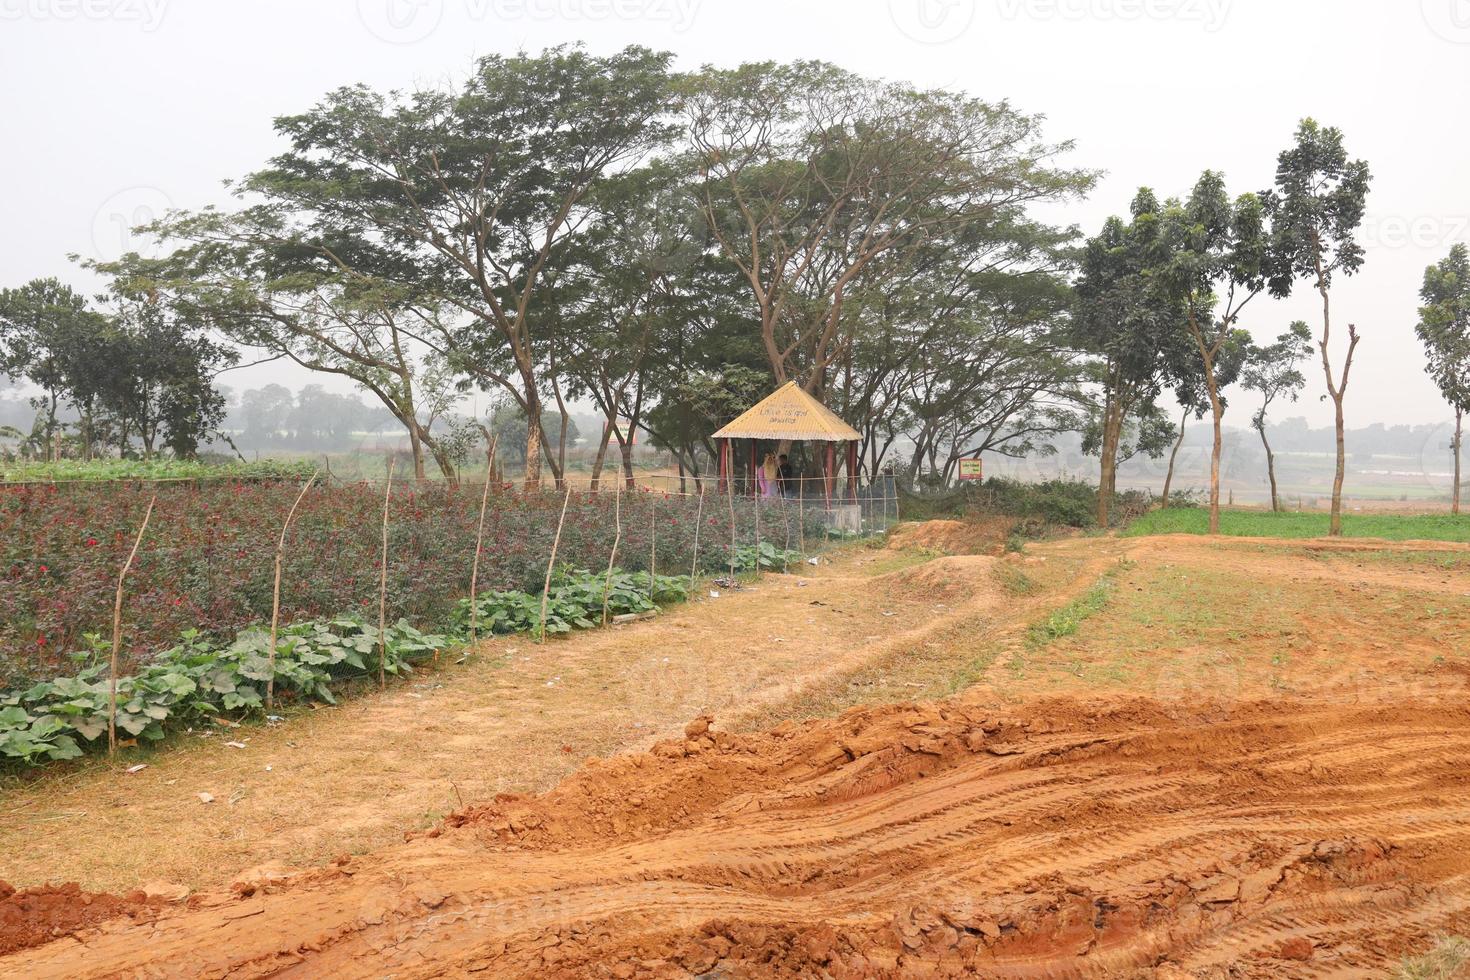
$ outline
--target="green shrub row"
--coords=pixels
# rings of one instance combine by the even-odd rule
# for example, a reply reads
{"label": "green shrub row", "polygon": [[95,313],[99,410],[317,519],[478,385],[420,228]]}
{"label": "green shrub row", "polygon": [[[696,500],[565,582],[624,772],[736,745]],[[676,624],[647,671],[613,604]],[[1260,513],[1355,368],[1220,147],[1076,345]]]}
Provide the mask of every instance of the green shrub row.
{"label": "green shrub row", "polygon": [[769,541],[762,541],[757,545],[742,545],[733,550],[733,565],[736,572],[773,571],[785,571],[791,566],[798,563],[803,559],[799,551],[779,548]]}
{"label": "green shrub row", "polygon": [[[136,673],[118,678],[116,727],[120,735],[150,742],[192,725],[206,725],[221,716],[258,714],[263,708],[267,685],[272,676],[268,630],[255,625],[239,633],[232,643],[219,644],[195,630],[185,631],[179,643],[152,656]],[[76,674],[0,694],[0,759],[31,766],[79,757],[88,749],[105,747],[109,708],[106,644],[89,634],[90,650],[78,656],[89,663]],[[282,702],[311,700],[335,703],[333,688],[354,677],[372,676],[378,669],[380,635],[377,626],[351,616],[293,624],[279,630],[274,669],[274,695]],[[599,572],[563,567],[554,574],[544,630],[555,635],[600,624],[605,592],[610,615],[644,612],[688,598],[688,577],[654,576],[651,587],[647,572]],[[412,671],[412,664],[468,638],[471,602],[461,599],[444,634],[423,633],[402,620],[387,627],[383,671],[394,676]],[[476,596],[479,631],[488,634],[541,633],[541,594],[495,590]]]}
{"label": "green shrub row", "polygon": [[[605,600],[609,616],[647,612],[659,605],[688,601],[688,577],[655,575],[651,591],[648,572],[628,572],[614,568],[611,573],[561,567],[553,574],[547,605],[545,633],[564,634],[576,629],[593,628],[601,623]],[[541,633],[541,595],[515,591],[493,591],[479,594],[475,600],[477,627],[484,634]],[[471,601],[467,598],[460,601],[453,614],[453,622],[459,636],[468,636],[471,616]]]}
{"label": "green shrub row", "polygon": [[[170,730],[211,720],[224,714],[257,712],[262,706],[271,672],[268,629],[252,626],[226,646],[212,644],[196,631],[186,631],[179,644],[159,653],[134,674],[118,678],[116,726],[121,736],[157,742]],[[73,676],[37,683],[27,689],[0,693],[0,756],[32,765],[81,756],[86,745],[105,745],[109,708],[107,664],[99,659]],[[275,692],[282,700],[307,699],[334,702],[332,684],[377,670],[379,635],[377,626],[346,618],[297,624],[279,630],[274,670]],[[402,621],[387,627],[384,670],[395,675],[411,670],[410,662],[450,646],[448,637],[422,633]]]}
{"label": "green shrub row", "polygon": [[157,458],[153,459],[115,459],[38,461],[0,460],[0,482],[56,481],[185,480],[191,479],[224,480],[272,479],[303,480],[313,472],[314,464],[309,461],[266,460],[251,462],[210,463],[205,461]]}

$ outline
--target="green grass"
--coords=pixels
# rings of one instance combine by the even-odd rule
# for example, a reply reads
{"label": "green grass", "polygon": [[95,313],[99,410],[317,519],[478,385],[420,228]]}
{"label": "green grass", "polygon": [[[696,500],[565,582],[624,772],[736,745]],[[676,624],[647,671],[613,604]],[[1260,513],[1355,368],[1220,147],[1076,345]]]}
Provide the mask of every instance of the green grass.
{"label": "green grass", "polygon": [[255,462],[212,463],[190,460],[164,459],[142,460],[120,459],[89,460],[63,460],[52,462],[0,462],[0,483],[135,480],[203,479],[234,478],[281,478],[304,479],[313,471],[314,465],[307,461],[266,460]]}
{"label": "green grass", "polygon": [[1120,562],[1118,567],[1104,574],[1082,595],[1051,613],[1044,619],[1029,626],[1026,636],[1028,646],[1034,650],[1045,646],[1056,640],[1076,634],[1082,623],[1107,607],[1115,587],[1117,574],[1130,570],[1133,564],[1125,560]]}
{"label": "green grass", "polygon": [[[1390,540],[1433,540],[1470,542],[1470,515],[1453,516],[1447,515],[1343,514],[1343,536],[1378,538]],[[1294,538],[1326,537],[1329,527],[1329,515],[1316,513],[1222,510],[1221,515],[1221,533],[1225,535]],[[1170,508],[1152,511],[1133,522],[1123,533],[1130,536],[1176,533],[1204,534],[1208,532],[1209,514],[1207,508]]]}

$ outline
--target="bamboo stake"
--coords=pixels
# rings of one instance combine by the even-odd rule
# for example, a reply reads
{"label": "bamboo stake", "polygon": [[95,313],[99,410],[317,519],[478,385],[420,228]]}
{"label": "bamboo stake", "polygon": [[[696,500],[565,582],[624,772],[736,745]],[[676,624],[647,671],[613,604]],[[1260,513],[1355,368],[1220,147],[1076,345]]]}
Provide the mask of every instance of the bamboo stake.
{"label": "bamboo stake", "polygon": [[805,540],[805,520],[804,487],[799,483],[800,488],[798,495],[798,517],[799,549],[804,559],[806,555]]}
{"label": "bamboo stake", "polygon": [[609,600],[611,580],[621,536],[620,505],[622,482],[620,478],[615,483],[615,536],[607,570],[603,601],[602,625],[606,626],[609,621]]}
{"label": "bamboo stake", "polygon": [[726,480],[731,528],[730,577],[733,585],[736,573],[737,524],[734,504],[733,473],[730,477]]}
{"label": "bamboo stake", "polygon": [[761,493],[758,488],[756,494],[756,580],[760,583],[760,509]]}
{"label": "bamboo stake", "polygon": [[132,549],[119,576],[114,605],[112,648],[110,665],[108,733],[109,739],[109,755],[114,754],[117,746],[116,731],[118,664],[121,642],[121,612],[125,579],[133,564],[148,526],[156,499],[156,492],[150,499]]}
{"label": "bamboo stake", "polygon": [[790,527],[789,516],[784,489],[783,487],[779,495],[783,529],[785,533],[784,538],[784,550],[790,551]]}
{"label": "bamboo stake", "polygon": [[655,595],[657,528],[656,519],[657,497],[651,495],[650,522],[651,542],[649,578],[649,603],[656,606]]}
{"label": "bamboo stake", "polygon": [[540,624],[538,643],[544,643],[545,638],[550,584],[565,518],[571,495],[571,488],[567,485],[563,506],[559,520],[548,565],[542,597]]}
{"label": "bamboo stake", "polygon": [[[492,437],[487,454],[487,473],[482,497],[473,563],[469,597],[470,601],[470,642],[473,646],[477,640],[478,605],[477,600],[477,579],[482,550],[483,531],[496,450],[498,442],[498,432]],[[436,650],[435,658],[437,663],[438,655]]]}
{"label": "bamboo stake", "polygon": [[693,545],[693,557],[691,563],[691,567],[689,587],[690,597],[693,597],[698,564],[699,536],[702,519],[702,511],[704,495],[702,487],[698,499]]}
{"label": "bamboo stake", "polygon": [[388,529],[389,503],[391,495],[393,470],[395,460],[390,456],[388,464],[386,485],[382,515],[379,618],[379,645],[380,649],[379,668],[380,689],[386,689],[385,663],[386,659],[386,587],[388,552]]}
{"label": "bamboo stake", "polygon": [[286,538],[300,503],[316,480],[320,471],[314,471],[301,490],[289,511],[279,537],[275,554],[274,569],[273,602],[269,643],[268,664],[269,673],[265,701],[267,710],[273,707],[274,681],[278,634],[280,592],[284,547]]}
{"label": "bamboo stake", "polygon": [[761,510],[762,496],[758,493],[754,500],[754,576],[756,581],[761,581],[761,554],[760,550],[761,536]]}

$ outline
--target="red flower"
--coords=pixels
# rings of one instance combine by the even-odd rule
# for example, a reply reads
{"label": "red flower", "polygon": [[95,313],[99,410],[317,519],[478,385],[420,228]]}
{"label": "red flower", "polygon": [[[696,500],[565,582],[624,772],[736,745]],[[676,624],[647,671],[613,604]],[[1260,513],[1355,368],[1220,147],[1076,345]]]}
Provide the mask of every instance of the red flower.
{"label": "red flower", "polygon": [[86,539],[86,545],[89,547],[94,547],[98,544],[98,540],[94,537],[90,537]]}
{"label": "red flower", "polygon": [[49,569],[45,564],[39,566],[39,572],[42,574],[48,573]]}

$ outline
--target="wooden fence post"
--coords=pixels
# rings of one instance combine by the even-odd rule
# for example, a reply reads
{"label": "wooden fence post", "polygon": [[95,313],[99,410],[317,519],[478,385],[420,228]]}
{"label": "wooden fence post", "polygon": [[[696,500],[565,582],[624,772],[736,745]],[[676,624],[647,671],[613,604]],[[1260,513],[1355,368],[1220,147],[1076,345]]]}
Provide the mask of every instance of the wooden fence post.
{"label": "wooden fence post", "polygon": [[108,732],[109,740],[109,755],[114,754],[116,750],[116,727],[118,662],[120,653],[121,639],[120,619],[125,579],[132,566],[149,523],[156,498],[156,491],[150,498],[142,523],[136,536],[133,547],[119,576],[114,605],[112,647],[110,665]]}
{"label": "wooden fence post", "polygon": [[734,493],[733,486],[734,482],[733,477],[726,482],[728,494],[729,511],[731,522],[731,538],[730,573],[732,585],[736,574],[737,525],[734,504]]}
{"label": "wooden fence post", "polygon": [[387,469],[387,476],[382,515],[379,618],[379,645],[380,649],[379,668],[380,689],[386,689],[385,663],[386,659],[386,587],[388,552],[388,529],[389,503],[391,495],[393,470],[395,460],[390,456]]}
{"label": "wooden fence post", "polygon": [[318,477],[320,471],[314,471],[299,493],[289,511],[279,537],[275,554],[274,569],[273,602],[268,655],[269,674],[265,701],[267,709],[273,708],[274,676],[277,648],[281,575],[285,541],[297,510],[302,500]]}
{"label": "wooden fence post", "polygon": [[605,583],[603,602],[602,625],[607,626],[609,619],[609,602],[610,586],[621,535],[620,504],[622,488],[622,481],[620,477],[615,483],[615,536],[609,560]]}
{"label": "wooden fence post", "polygon": [[692,599],[695,585],[698,563],[699,537],[702,520],[702,510],[704,493],[702,486],[698,495],[698,500],[693,543],[693,555],[691,563],[691,569],[689,587],[690,598]]}
{"label": "wooden fence post", "polygon": [[655,593],[657,529],[656,518],[657,497],[650,493],[651,506],[650,511],[650,520],[651,542],[649,580],[649,600],[651,604],[656,606]]}
{"label": "wooden fence post", "polygon": [[[470,601],[470,641],[472,646],[477,640],[477,580],[482,548],[483,532],[489,492],[492,479],[495,455],[498,442],[498,432],[491,439],[487,453],[487,473],[483,490],[480,510],[469,595]],[[439,656],[436,650],[436,661]]]}
{"label": "wooden fence post", "polygon": [[567,486],[562,509],[548,564],[542,598],[540,627],[538,639],[538,643],[545,643],[550,584],[563,527],[566,513],[572,492],[570,486]]}

